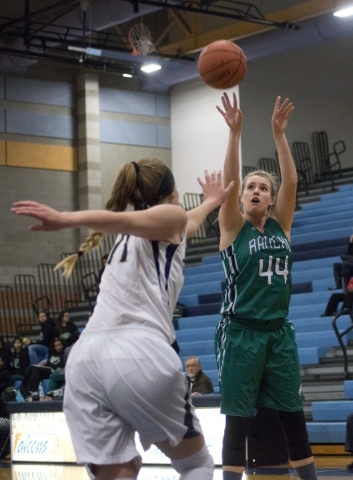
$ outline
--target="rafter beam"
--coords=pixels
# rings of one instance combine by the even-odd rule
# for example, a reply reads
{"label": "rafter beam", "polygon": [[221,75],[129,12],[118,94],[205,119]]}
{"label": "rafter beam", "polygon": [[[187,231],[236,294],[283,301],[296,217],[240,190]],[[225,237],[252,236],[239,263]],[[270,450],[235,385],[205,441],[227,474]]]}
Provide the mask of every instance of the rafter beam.
{"label": "rafter beam", "polygon": [[51,13],[67,5],[79,4],[79,0],[61,0],[55,4],[35,11],[31,13],[27,11],[24,16],[13,19],[1,25],[0,26],[0,32],[5,31],[9,27],[15,26],[24,22],[29,22],[30,20],[34,20],[39,17],[47,13]]}
{"label": "rafter beam", "polygon": [[[197,36],[193,35],[183,40],[166,45],[159,49],[165,54],[169,54],[177,52],[184,54],[191,54],[199,51],[213,41],[220,39],[239,40],[239,39],[263,33],[272,29],[271,27],[265,25],[244,22],[203,33]],[[345,4],[345,0],[311,0],[267,15],[266,18],[275,22],[282,22],[290,19],[291,21],[298,22],[333,11],[338,7]]]}
{"label": "rafter beam", "polygon": [[180,3],[174,3],[173,0],[124,0],[134,4],[135,5],[140,3],[157,7],[179,10],[232,19],[247,22],[260,24],[275,27],[291,29],[298,29],[299,27],[293,23],[285,22],[276,22],[266,19],[254,5],[242,2],[238,2],[234,0],[226,0],[222,2],[222,5],[218,6],[209,1],[205,2],[190,0]]}

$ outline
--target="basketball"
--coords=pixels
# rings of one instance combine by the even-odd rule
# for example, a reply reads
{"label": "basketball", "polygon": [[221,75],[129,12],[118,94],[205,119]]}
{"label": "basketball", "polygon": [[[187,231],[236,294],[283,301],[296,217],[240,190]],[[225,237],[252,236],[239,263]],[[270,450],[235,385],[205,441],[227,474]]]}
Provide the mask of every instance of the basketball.
{"label": "basketball", "polygon": [[227,40],[218,40],[207,45],[200,54],[198,62],[198,70],[201,77],[205,83],[211,87],[218,89],[227,89],[238,85],[244,78],[247,68],[247,62],[246,57],[243,51],[239,46],[232,42]]}

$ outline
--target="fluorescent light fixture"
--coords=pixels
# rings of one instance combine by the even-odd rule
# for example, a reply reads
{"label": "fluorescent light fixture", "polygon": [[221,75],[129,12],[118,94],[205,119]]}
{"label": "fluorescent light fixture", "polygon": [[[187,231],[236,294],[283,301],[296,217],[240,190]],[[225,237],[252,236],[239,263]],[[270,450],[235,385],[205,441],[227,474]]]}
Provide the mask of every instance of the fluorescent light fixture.
{"label": "fluorescent light fixture", "polygon": [[161,69],[161,66],[157,64],[145,64],[141,66],[141,70],[146,73],[151,73],[157,71]]}
{"label": "fluorescent light fixture", "polygon": [[333,15],[339,17],[346,17],[352,15],[353,15],[353,5],[351,6],[349,6],[340,10],[336,11]]}
{"label": "fluorescent light fixture", "polygon": [[123,73],[123,75],[122,76],[126,78],[131,78],[134,76],[128,73]]}

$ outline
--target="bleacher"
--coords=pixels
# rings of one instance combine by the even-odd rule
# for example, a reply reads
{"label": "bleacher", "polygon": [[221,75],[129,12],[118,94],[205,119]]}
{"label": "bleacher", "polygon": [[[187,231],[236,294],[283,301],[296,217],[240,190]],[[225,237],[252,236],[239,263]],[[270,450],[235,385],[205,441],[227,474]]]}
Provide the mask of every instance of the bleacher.
{"label": "bleacher", "polygon": [[[345,253],[349,238],[352,233],[353,185],[341,185],[337,191],[322,195],[319,201],[303,204],[301,210],[295,211],[291,238],[294,260],[292,272],[292,295],[288,317],[295,327],[304,391],[309,391],[304,410],[307,418],[309,435],[311,443],[330,444],[343,444],[345,436],[345,423],[347,414],[353,412],[353,381],[345,382],[342,354],[337,337],[332,326],[332,318],[319,316],[324,312],[328,300],[333,291],[328,289],[334,286],[333,263],[341,261],[340,254]],[[183,364],[188,356],[195,355],[200,358],[203,370],[213,381],[216,392],[219,392],[214,346],[215,327],[220,317],[221,293],[224,287],[224,275],[219,254],[216,253],[203,257],[200,265],[186,267],[184,285],[178,301],[185,306],[183,316],[176,322],[177,339]],[[339,328],[341,332],[352,324],[351,316],[345,315],[340,317]],[[353,330],[341,339],[348,348],[353,338]]]}

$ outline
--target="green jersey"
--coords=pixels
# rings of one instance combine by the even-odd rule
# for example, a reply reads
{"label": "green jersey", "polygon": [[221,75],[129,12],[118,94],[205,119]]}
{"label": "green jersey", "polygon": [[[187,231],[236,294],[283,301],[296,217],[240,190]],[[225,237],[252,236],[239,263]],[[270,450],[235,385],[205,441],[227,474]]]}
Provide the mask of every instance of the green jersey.
{"label": "green jersey", "polygon": [[234,242],[221,252],[221,256],[226,279],[226,287],[223,295],[221,313],[230,315],[240,319],[252,319],[268,321],[287,317],[289,307],[291,288],[291,278],[290,273],[292,262],[292,256],[289,243],[283,230],[277,221],[272,218],[267,218],[263,234],[247,220]]}

